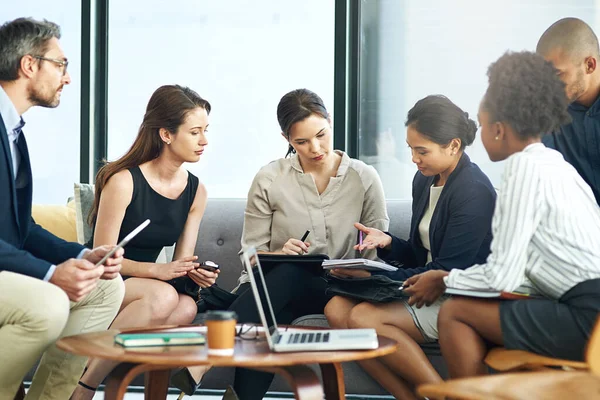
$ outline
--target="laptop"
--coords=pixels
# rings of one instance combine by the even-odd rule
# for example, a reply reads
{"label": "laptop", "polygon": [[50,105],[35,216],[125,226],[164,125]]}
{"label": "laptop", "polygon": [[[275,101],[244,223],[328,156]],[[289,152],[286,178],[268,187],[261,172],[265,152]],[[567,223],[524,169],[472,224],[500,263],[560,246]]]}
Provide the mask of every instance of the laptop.
{"label": "laptop", "polygon": [[[375,329],[359,329],[299,330],[287,331],[277,326],[276,320],[260,263],[258,254],[253,246],[243,251],[240,257],[249,277],[252,291],[257,305],[258,311],[265,333],[269,348],[275,352],[320,351],[374,349],[378,347],[378,341]],[[267,304],[266,311],[259,290],[258,280],[263,291],[265,300]],[[267,313],[272,321],[272,327],[267,322]]]}

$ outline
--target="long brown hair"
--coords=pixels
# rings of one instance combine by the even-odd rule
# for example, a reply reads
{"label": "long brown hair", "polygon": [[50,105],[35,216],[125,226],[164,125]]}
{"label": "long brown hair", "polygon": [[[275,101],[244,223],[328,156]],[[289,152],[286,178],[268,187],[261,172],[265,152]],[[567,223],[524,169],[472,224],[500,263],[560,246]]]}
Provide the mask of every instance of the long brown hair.
{"label": "long brown hair", "polygon": [[147,106],[145,114],[136,139],[127,153],[116,161],[108,162],[98,171],[95,182],[95,200],[88,219],[89,224],[94,224],[97,216],[101,193],[108,180],[114,175],[123,170],[131,168],[152,160],[158,158],[162,151],[164,144],[159,135],[160,128],[164,128],[174,135],[186,119],[189,112],[199,107],[205,109],[208,115],[212,109],[210,103],[201,97],[192,89],[177,85],[166,85],[158,88],[152,95]]}

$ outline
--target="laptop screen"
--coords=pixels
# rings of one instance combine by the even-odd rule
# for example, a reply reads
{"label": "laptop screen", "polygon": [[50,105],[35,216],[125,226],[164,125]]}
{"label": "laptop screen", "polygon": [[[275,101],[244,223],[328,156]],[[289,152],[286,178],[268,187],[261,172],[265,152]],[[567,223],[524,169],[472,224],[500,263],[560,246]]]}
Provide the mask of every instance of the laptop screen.
{"label": "laptop screen", "polygon": [[[259,260],[259,256],[254,247],[250,247],[243,251],[240,257],[248,275],[253,293],[257,306],[259,315],[265,331],[269,347],[273,347],[272,335],[276,334],[277,328],[275,317],[264,276]],[[267,304],[267,311],[264,310],[263,299]],[[273,325],[268,324],[267,317],[268,315]]]}

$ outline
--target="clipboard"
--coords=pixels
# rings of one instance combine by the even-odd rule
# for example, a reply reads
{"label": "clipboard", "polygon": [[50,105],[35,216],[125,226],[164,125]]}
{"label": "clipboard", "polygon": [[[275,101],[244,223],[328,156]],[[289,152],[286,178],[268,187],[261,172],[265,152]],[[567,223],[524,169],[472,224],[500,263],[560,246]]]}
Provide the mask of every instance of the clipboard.
{"label": "clipboard", "polygon": [[260,254],[259,252],[258,257],[263,270],[268,270],[278,265],[285,263],[301,264],[304,268],[304,266],[312,272],[318,275],[322,275],[323,273],[322,264],[324,260],[329,260],[329,256],[325,254],[288,255],[286,254]]}

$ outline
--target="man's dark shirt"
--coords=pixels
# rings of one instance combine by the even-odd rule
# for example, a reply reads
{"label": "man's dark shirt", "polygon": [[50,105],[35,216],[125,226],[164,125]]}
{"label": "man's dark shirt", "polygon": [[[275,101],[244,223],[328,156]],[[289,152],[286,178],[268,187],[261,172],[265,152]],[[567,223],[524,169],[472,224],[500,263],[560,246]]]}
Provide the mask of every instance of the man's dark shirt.
{"label": "man's dark shirt", "polygon": [[572,164],[585,181],[591,188],[598,204],[600,205],[600,96],[589,108],[577,103],[572,103],[569,107],[568,111],[572,118],[572,122],[563,126],[556,132],[544,136],[543,142],[547,147],[555,149],[563,155],[566,161]]}

